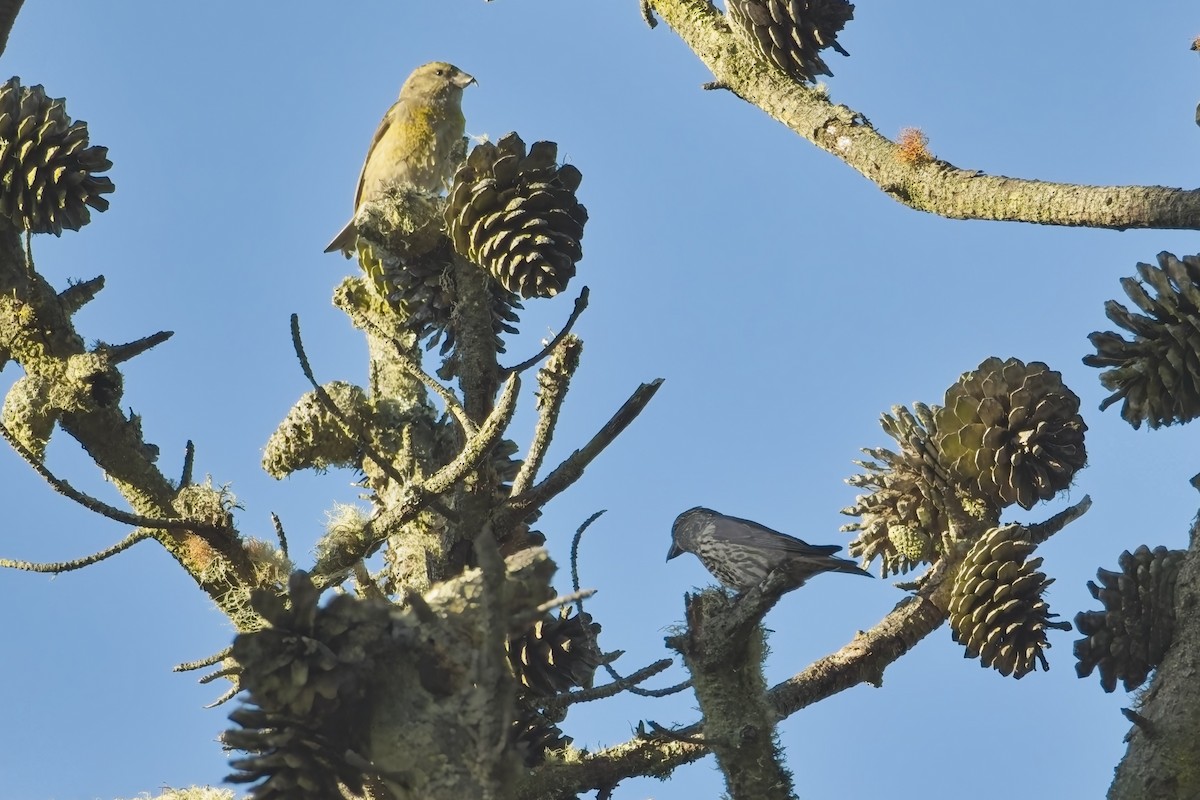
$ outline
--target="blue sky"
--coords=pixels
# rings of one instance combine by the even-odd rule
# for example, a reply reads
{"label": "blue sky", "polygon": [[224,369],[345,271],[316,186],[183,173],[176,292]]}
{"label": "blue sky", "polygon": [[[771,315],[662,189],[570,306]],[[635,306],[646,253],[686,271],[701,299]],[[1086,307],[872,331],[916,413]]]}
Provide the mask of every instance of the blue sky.
{"label": "blue sky", "polygon": [[[1093,604],[1084,583],[1137,544],[1183,546],[1198,499],[1186,480],[1199,470],[1193,429],[1131,430],[1113,409],[1100,414],[1098,372],[1082,365],[1089,331],[1110,329],[1101,304],[1121,295],[1118,280],[1161,251],[1200,253],[1196,232],[1111,232],[944,220],[903,208],[848,168],[728,93],[700,91],[709,74],[668,29],[646,30],[633,3],[446,0],[439,3],[362,3],[350,8],[235,3],[26,5],[1,66],[61,97],[114,160],[112,208],[80,233],[35,240],[37,267],[55,285],[104,273],[108,288],[75,319],[85,339],[124,342],[167,328],[175,338],[127,366],[125,397],[174,475],[187,438],[197,442],[196,469],[239,496],[243,534],[270,537],[270,511],[281,515],[297,554],[313,543],[332,504],[356,500],[347,472],[274,481],[258,468],[264,441],[307,386],[291,353],[287,316],[298,312],[318,379],[365,381],[365,346],[328,298],[351,264],[320,251],[349,215],[355,179],[374,126],[412,67],[448,59],[480,79],[464,99],[469,134],[553,140],[585,177],[579,193],[590,213],[579,274],[562,299],[530,303],[508,352],[519,361],[566,318],[578,287],[591,286],[592,304],[577,327],[586,347],[550,457],[560,459],[585,441],[642,380],[667,379],[652,405],[540,521],[563,566],[573,529],[596,509],[609,509],[583,541],[581,571],[607,648],[627,651],[617,664],[627,672],[664,656],[663,635],[682,618],[682,593],[710,579],[692,558],[663,563],[675,514],[700,503],[823,543],[848,543],[838,528],[855,491],[844,484],[860,447],[889,445],[876,420],[895,403],[937,402],[957,376],[991,355],[1046,361],[1082,399],[1090,463],[1067,496],[1005,519],[1038,521],[1088,493],[1094,509],[1038,551],[1053,578],[1049,602],[1066,619]],[[1200,61],[1187,47],[1200,28],[1195,6],[1177,1],[1128,6],[1104,2],[863,4],[840,40],[853,57],[830,56],[832,97],[864,113],[885,134],[920,126],[935,154],[967,169],[1066,182],[1198,185]],[[55,800],[126,797],[163,787],[218,782],[228,769],[215,739],[228,711],[201,708],[224,690],[170,672],[170,666],[218,651],[232,636],[228,624],[161,548],[145,543],[114,561],[62,577],[0,572],[7,610],[0,676],[0,795]],[[1126,696],[1074,678],[1071,633],[1052,634],[1051,671],[1012,681],[965,659],[943,628],[887,671],[883,688],[858,687],[792,717],[780,729],[800,793],[809,797],[956,796],[968,785],[975,800],[1010,798],[1009,782],[979,780],[991,755],[1020,761],[1027,797],[1100,796],[1124,747]],[[770,683],[791,675],[880,619],[903,595],[888,582],[828,575],[786,598],[771,614]],[[59,498],[11,452],[0,452],[7,520],[0,532],[0,556],[34,560],[71,559],[116,542],[126,531]],[[631,698],[573,711],[564,727],[588,748],[625,740],[641,718],[668,724],[696,719],[693,697]],[[615,797],[669,800],[718,795],[722,783],[711,758],[678,771],[671,782],[628,781]],[[47,464],[78,487],[110,500],[116,496],[71,439],[57,434]],[[523,447],[533,426],[531,384],[510,433]],[[20,374],[11,364],[0,377],[4,389]]]}

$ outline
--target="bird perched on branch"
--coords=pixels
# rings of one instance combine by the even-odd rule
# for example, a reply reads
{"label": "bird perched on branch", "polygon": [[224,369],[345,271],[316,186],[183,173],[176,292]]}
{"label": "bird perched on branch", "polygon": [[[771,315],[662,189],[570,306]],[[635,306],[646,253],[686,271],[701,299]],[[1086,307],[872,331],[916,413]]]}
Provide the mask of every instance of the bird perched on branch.
{"label": "bird perched on branch", "polygon": [[[461,145],[465,130],[465,119],[461,109],[462,91],[476,80],[471,75],[446,62],[431,62],[416,68],[404,82],[397,101],[386,112],[375,133],[359,176],[354,205],[355,216],[362,206],[380,197],[386,188],[395,184],[428,193],[440,192],[448,184],[462,155]],[[340,250],[348,254],[355,244],[357,233],[353,217],[325,249],[325,253]]]}
{"label": "bird perched on branch", "polygon": [[775,568],[783,568],[794,583],[789,589],[798,588],[814,575],[829,571],[872,576],[851,561],[833,556],[842,547],[835,545],[811,545],[797,538],[774,530],[752,521],[725,515],[703,507],[696,507],[681,513],[672,526],[672,545],[667,556],[668,561],[685,552],[694,553],[709,572],[725,586],[742,593],[759,584]]}

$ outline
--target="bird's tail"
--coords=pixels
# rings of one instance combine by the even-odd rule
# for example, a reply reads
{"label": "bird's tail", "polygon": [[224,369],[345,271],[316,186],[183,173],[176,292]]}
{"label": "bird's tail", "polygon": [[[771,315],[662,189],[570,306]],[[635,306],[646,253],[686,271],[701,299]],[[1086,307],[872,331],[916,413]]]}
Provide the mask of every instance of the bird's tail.
{"label": "bird's tail", "polygon": [[356,237],[356,227],[352,218],[346,225],[325,248],[324,252],[328,253],[340,250],[348,258],[354,248]]}

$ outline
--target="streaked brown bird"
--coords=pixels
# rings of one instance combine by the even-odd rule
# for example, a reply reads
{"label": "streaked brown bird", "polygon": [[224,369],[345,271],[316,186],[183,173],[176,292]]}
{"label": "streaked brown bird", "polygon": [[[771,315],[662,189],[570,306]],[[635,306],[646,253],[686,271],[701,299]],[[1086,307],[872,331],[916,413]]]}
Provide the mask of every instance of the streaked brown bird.
{"label": "streaked brown bird", "polygon": [[461,143],[466,128],[461,106],[463,90],[476,81],[471,75],[446,62],[431,62],[416,68],[404,82],[397,101],[386,112],[373,137],[359,177],[351,219],[326,247],[324,253],[340,250],[348,255],[355,245],[357,235],[354,218],[361,206],[378,198],[391,185],[402,185],[427,193],[441,192],[449,183],[461,154]]}
{"label": "streaked brown bird", "polygon": [[667,556],[668,561],[685,552],[694,553],[709,572],[725,586],[743,593],[759,584],[776,568],[783,568],[793,583],[787,591],[800,587],[815,574],[831,571],[874,577],[851,561],[833,556],[841,547],[837,545],[811,545],[797,538],[774,530],[753,521],[725,515],[707,508],[697,507],[681,513],[672,526],[672,545]]}

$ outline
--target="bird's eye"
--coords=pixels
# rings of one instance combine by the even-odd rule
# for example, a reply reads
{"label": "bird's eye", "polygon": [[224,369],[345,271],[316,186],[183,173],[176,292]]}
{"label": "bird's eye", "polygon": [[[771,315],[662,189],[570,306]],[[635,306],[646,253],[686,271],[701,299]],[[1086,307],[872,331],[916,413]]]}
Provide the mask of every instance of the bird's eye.
{"label": "bird's eye", "polygon": [[444,75],[444,69],[438,68],[435,73],[436,75],[440,76]]}

